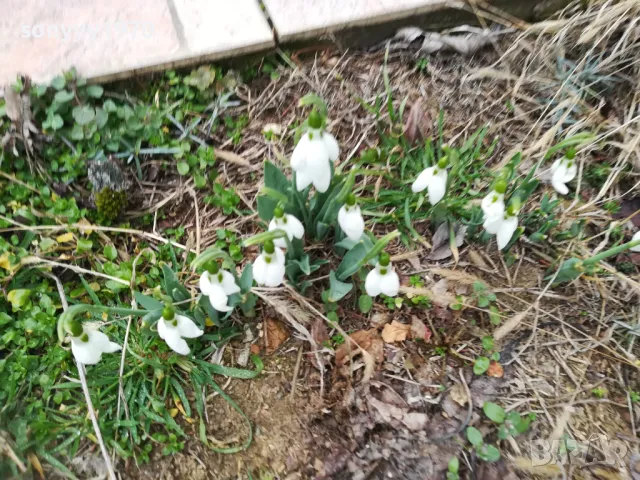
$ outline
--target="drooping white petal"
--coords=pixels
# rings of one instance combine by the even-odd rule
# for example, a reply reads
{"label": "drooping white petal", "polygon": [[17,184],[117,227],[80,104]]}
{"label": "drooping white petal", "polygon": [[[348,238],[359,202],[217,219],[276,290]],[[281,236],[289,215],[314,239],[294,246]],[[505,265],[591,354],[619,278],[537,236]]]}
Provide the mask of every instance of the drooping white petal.
{"label": "drooping white petal", "polygon": [[291,167],[295,170],[303,168],[305,164],[307,155],[307,150],[310,141],[308,133],[305,133],[300,139],[294,150],[292,154],[291,161]]}
{"label": "drooping white petal", "polygon": [[360,207],[356,205],[350,207],[346,205],[343,205],[338,212],[338,222],[341,228],[348,238],[355,242],[360,240],[364,232],[365,225],[363,217],[362,218]]}
{"label": "drooping white petal", "polygon": [[254,279],[258,285],[264,285],[266,281],[267,271],[267,264],[262,253],[255,258],[253,265],[253,275]]}
{"label": "drooping white petal", "polygon": [[380,289],[382,293],[390,297],[397,296],[399,291],[400,285],[399,277],[390,264],[387,268],[386,274],[380,276]]}
{"label": "drooping white petal", "polygon": [[331,179],[331,168],[328,161],[323,165],[318,167],[312,172],[313,178],[313,184],[318,192],[323,193],[327,191],[330,185]]}
{"label": "drooping white petal", "polygon": [[181,336],[179,328],[166,321],[162,318],[160,318],[157,323],[158,333],[161,339],[163,339],[172,350],[182,355],[189,355],[190,350],[185,340]]}
{"label": "drooping white petal", "polygon": [[195,338],[200,337],[205,332],[197,326],[194,321],[189,318],[185,316],[176,314],[175,317],[178,323],[177,328],[179,332],[181,337],[186,338]]}
{"label": "drooping white petal", "polygon": [[110,341],[107,335],[96,330],[85,329],[84,331],[88,338],[87,342],[82,341],[79,337],[71,337],[71,345],[72,353],[78,362],[87,365],[92,365],[98,363],[101,359],[103,353],[112,353],[121,349],[120,345]]}
{"label": "drooping white petal", "polygon": [[[294,216],[286,213],[284,216],[280,218],[274,217],[269,224],[269,231],[280,229],[284,231],[290,241],[294,238],[302,239],[304,235],[304,227],[300,221]],[[274,245],[281,248],[286,248],[287,244],[285,238],[279,238],[274,240]]]}
{"label": "drooping white petal", "polygon": [[553,170],[551,181],[552,185],[556,191],[562,195],[566,195],[569,191],[569,190],[565,183],[566,183],[565,179],[568,172],[565,163],[560,160],[556,160],[554,163],[555,168],[552,167],[552,172]]}
{"label": "drooping white petal", "polygon": [[438,168],[438,173],[432,176],[429,182],[428,189],[429,202],[433,205],[437,204],[444,196],[446,192],[447,174],[446,169]]}
{"label": "drooping white petal", "polygon": [[494,235],[498,233],[500,227],[504,219],[504,214],[499,216],[486,218],[483,224],[484,229],[490,234]]}
{"label": "drooping white petal", "polygon": [[433,173],[436,167],[429,167],[424,170],[419,175],[412,185],[412,191],[415,193],[420,192],[426,189],[429,185],[433,177]]}
{"label": "drooping white petal", "polygon": [[322,132],[322,139],[324,143],[330,160],[335,162],[338,158],[340,149],[339,150],[339,145],[337,141],[334,136],[326,132]]}
{"label": "drooping white petal", "polygon": [[203,295],[207,296],[211,294],[210,293],[212,288],[212,283],[210,275],[208,271],[206,271],[200,276],[199,283],[199,287]]}
{"label": "drooping white petal", "polygon": [[[259,285],[270,287],[276,287],[282,284],[284,280],[285,270],[285,257],[283,252],[280,248],[276,247],[274,253],[270,255],[264,252],[259,255],[254,262],[253,269],[254,278]],[[266,262],[266,256],[270,256],[270,262]]]}
{"label": "drooping white petal", "polygon": [[382,292],[381,287],[381,276],[378,270],[374,267],[367,275],[365,282],[365,290],[369,296],[374,297],[378,295]]}
{"label": "drooping white petal", "polygon": [[[633,235],[631,242],[632,241],[636,241],[640,240],[640,230]],[[640,252],[640,245],[638,245],[638,246],[630,248],[631,251],[636,252]]]}
{"label": "drooping white petal", "polygon": [[483,198],[481,205],[482,210],[484,214],[485,219],[493,218],[498,217],[502,217],[505,211],[504,194],[501,194],[495,191],[491,191],[488,195]]}
{"label": "drooping white petal", "polygon": [[296,188],[299,192],[305,189],[312,183],[312,178],[310,174],[305,169],[302,168],[298,169],[294,169],[296,172]]}
{"label": "drooping white petal", "polygon": [[223,289],[221,284],[212,284],[210,293],[208,297],[211,304],[214,309],[220,312],[227,312],[233,309],[231,307],[227,306],[228,298]]}
{"label": "drooping white petal", "polygon": [[237,293],[241,291],[240,287],[236,283],[235,278],[232,273],[225,270],[221,270],[222,276],[222,280],[221,284],[224,292],[227,295],[231,295]]}
{"label": "drooping white petal", "polygon": [[503,220],[500,225],[497,234],[497,240],[498,248],[501,250],[505,248],[511,239],[514,233],[518,226],[518,216],[509,216]]}

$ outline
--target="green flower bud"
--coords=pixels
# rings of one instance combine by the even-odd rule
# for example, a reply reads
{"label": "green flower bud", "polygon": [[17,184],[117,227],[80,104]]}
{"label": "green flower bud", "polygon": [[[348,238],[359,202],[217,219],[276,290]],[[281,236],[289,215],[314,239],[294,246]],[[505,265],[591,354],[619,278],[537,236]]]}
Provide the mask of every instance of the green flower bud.
{"label": "green flower bud", "polygon": [[507,186],[507,181],[501,178],[500,179],[496,181],[494,185],[494,190],[498,193],[503,194],[506,192]]}
{"label": "green flower bud", "polygon": [[390,257],[388,253],[384,252],[381,252],[379,256],[379,264],[383,267],[387,267],[390,263]]}
{"label": "green flower bud", "polygon": [[439,167],[443,169],[446,168],[449,162],[447,156],[442,156],[444,157],[440,158],[437,164]]}
{"label": "green flower bud", "polygon": [[162,318],[168,321],[173,320],[175,317],[175,310],[171,307],[165,306],[162,311]]}
{"label": "green flower bud", "polygon": [[273,241],[271,240],[267,240],[264,244],[264,251],[268,254],[273,254],[275,251],[275,246]]}
{"label": "green flower bud", "polygon": [[347,205],[352,206],[356,204],[356,198],[354,194],[353,193],[349,193],[346,199],[346,203]]}
{"label": "green flower bud", "polygon": [[380,155],[378,149],[376,148],[372,148],[365,150],[361,155],[361,159],[366,163],[376,163],[379,159]]}
{"label": "green flower bud", "polygon": [[80,322],[74,319],[72,319],[67,321],[67,330],[72,336],[77,337],[78,337],[83,334],[84,331],[82,326]]}
{"label": "green flower bud", "polygon": [[217,262],[213,261],[207,264],[206,269],[211,275],[216,275],[219,271],[219,266]]}
{"label": "green flower bud", "polygon": [[316,129],[318,129],[322,127],[322,118],[320,114],[314,109],[310,114],[308,118],[308,124],[311,128]]}
{"label": "green flower bud", "polygon": [[521,201],[519,197],[514,197],[511,201],[507,210],[507,212],[509,216],[513,216],[517,215],[520,210],[521,206]]}
{"label": "green flower bud", "polygon": [[281,218],[284,216],[284,212],[282,207],[278,206],[274,209],[274,216],[277,218]]}
{"label": "green flower bud", "polygon": [[80,338],[81,341],[86,343],[87,342],[89,341],[89,338],[87,333],[83,333]]}
{"label": "green flower bud", "polygon": [[570,160],[574,159],[576,154],[576,152],[575,148],[571,147],[567,149],[565,153],[565,157]]}

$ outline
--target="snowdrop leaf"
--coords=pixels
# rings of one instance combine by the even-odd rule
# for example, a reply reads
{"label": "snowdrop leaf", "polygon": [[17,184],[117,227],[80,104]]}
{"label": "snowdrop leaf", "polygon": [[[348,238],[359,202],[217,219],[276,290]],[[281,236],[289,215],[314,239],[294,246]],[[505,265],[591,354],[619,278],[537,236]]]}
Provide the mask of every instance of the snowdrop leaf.
{"label": "snowdrop leaf", "polygon": [[325,102],[321,97],[314,93],[308,93],[299,100],[299,106],[312,106],[316,107],[323,117],[326,117],[327,113],[327,106]]}
{"label": "snowdrop leaf", "polygon": [[[281,194],[288,198],[291,183],[280,169],[270,162],[266,161],[264,165],[264,181],[265,187]],[[270,221],[273,216],[273,212],[277,205],[278,201],[264,195],[260,195],[258,198],[258,213],[260,218],[265,221]]]}
{"label": "snowdrop leaf", "polygon": [[345,255],[336,272],[336,276],[341,280],[346,279],[358,270],[364,262],[362,262],[368,250],[363,243],[358,243]]}
{"label": "snowdrop leaf", "polygon": [[337,302],[346,296],[353,288],[353,284],[347,283],[342,282],[337,279],[334,271],[330,271],[330,285],[329,298],[328,298],[330,302]]}
{"label": "snowdrop leaf", "polygon": [[137,291],[133,293],[137,303],[145,309],[150,311],[164,308],[163,307],[163,303],[157,300],[152,297],[148,296]]}
{"label": "snowdrop leaf", "polygon": [[182,301],[191,297],[189,293],[184,286],[181,285],[172,269],[166,264],[162,265],[163,273],[163,287],[165,292],[172,297],[175,301]]}
{"label": "snowdrop leaf", "polygon": [[235,264],[234,263],[230,256],[227,253],[220,249],[215,247],[209,247],[191,262],[191,268],[195,269],[204,264],[219,259],[223,259],[224,263],[231,265]]}
{"label": "snowdrop leaf", "polygon": [[253,267],[249,262],[244,268],[239,280],[238,284],[241,289],[243,293],[248,291],[251,289],[253,282]]}
{"label": "snowdrop leaf", "polygon": [[[582,263],[578,258],[572,258],[562,263],[558,270],[557,274],[554,281],[557,284],[572,281],[576,279],[581,276],[583,272]],[[547,280],[551,280],[554,276],[553,272],[544,279]]]}

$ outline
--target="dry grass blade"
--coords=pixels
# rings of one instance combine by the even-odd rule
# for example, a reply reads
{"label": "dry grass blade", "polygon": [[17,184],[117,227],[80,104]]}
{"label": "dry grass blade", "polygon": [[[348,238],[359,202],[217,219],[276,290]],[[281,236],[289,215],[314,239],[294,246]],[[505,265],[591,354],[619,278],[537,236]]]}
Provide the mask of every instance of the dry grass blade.
{"label": "dry grass blade", "polygon": [[497,329],[495,331],[493,336],[496,341],[498,341],[502,339],[520,325],[520,324],[529,313],[529,309],[526,310],[515,315],[508,320]]}

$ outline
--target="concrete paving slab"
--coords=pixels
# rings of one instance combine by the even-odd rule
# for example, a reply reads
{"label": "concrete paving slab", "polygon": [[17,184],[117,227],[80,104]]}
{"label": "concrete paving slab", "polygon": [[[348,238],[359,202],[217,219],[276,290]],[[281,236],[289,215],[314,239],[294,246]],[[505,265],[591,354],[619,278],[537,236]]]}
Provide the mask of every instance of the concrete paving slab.
{"label": "concrete paving slab", "polygon": [[350,27],[378,24],[400,19],[410,20],[413,16],[442,9],[446,7],[455,8],[461,8],[465,2],[441,0],[308,0],[302,1],[280,0],[264,0],[264,4],[277,32],[280,41],[285,42],[310,39],[331,32],[341,31]]}
{"label": "concrete paving slab", "polygon": [[75,66],[81,76],[92,79],[105,80],[128,77],[136,73],[167,68],[223,58],[257,51],[274,46],[270,28],[256,0],[127,0],[3,0],[3,10],[8,14],[0,23],[0,85],[14,81],[17,73],[29,74],[36,82],[46,82],[63,71]]}

